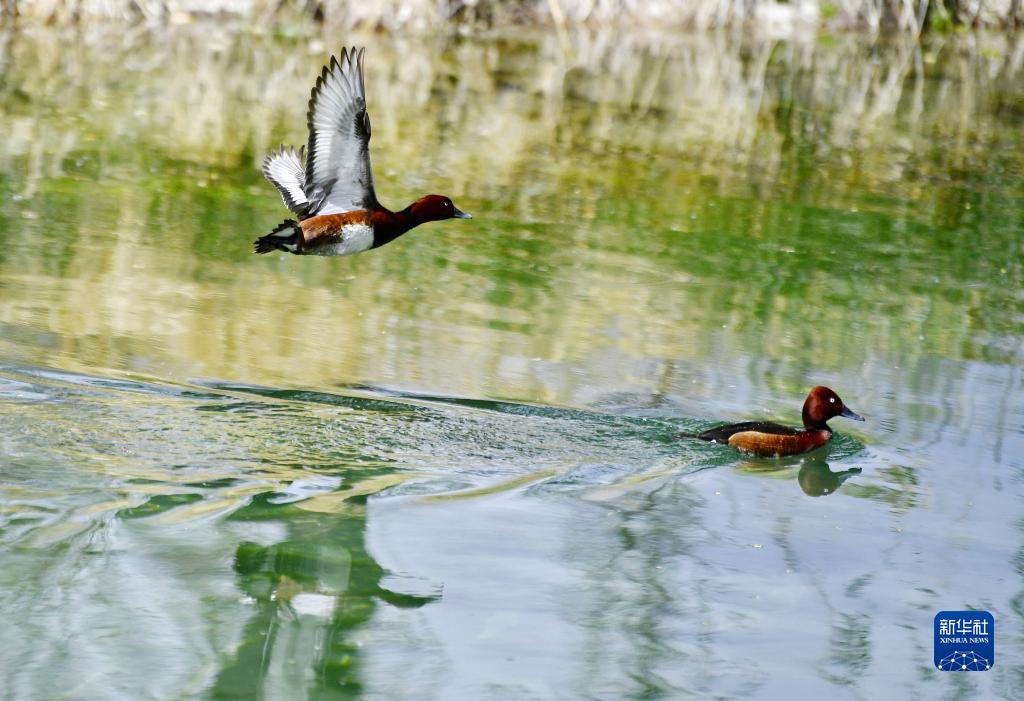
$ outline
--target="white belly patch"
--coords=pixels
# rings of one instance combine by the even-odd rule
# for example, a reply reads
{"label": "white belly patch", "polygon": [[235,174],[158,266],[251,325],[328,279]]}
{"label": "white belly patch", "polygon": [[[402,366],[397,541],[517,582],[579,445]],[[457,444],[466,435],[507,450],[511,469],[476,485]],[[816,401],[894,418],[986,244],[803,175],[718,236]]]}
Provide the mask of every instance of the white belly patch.
{"label": "white belly patch", "polygon": [[345,224],[341,229],[341,240],[335,243],[318,247],[307,252],[311,255],[332,256],[342,256],[351,255],[363,252],[373,247],[374,238],[372,226],[362,223]]}

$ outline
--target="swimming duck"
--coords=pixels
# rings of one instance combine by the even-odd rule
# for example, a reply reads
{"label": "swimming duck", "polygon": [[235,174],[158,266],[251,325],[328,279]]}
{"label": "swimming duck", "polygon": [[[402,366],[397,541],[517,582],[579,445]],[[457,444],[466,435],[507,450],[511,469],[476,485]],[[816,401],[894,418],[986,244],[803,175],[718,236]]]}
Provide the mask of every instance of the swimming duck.
{"label": "swimming duck", "polygon": [[718,427],[696,434],[682,434],[683,436],[713,442],[727,444],[741,451],[762,457],[778,457],[799,454],[818,448],[828,442],[833,434],[826,422],[833,417],[840,416],[859,421],[866,420],[848,408],[834,391],[827,387],[817,386],[810,391],[803,405],[802,416],[804,429],[800,430],[771,422],[758,421],[737,423]]}
{"label": "swimming duck", "polygon": [[262,173],[279,191],[287,208],[297,215],[297,219],[288,219],[254,242],[256,254],[279,250],[299,255],[351,255],[384,245],[422,223],[453,218],[468,219],[472,216],[457,209],[449,198],[441,195],[426,195],[399,212],[388,211],[376,199],[368,148],[371,131],[365,100],[363,73],[363,49],[344,48],[338,60],[333,55],[312,89],[307,116],[309,135],[308,147],[279,147],[263,160]]}

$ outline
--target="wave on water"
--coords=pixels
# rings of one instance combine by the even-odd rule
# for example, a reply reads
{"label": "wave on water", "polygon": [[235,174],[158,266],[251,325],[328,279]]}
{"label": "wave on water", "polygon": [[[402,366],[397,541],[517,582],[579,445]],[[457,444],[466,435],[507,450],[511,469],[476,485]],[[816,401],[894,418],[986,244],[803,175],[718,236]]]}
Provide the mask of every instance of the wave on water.
{"label": "wave on water", "polygon": [[[491,399],[460,397],[354,384],[334,389],[278,388],[211,380],[177,383],[125,375],[101,376],[50,369],[8,367],[0,369],[0,415],[8,427],[6,454],[14,457],[13,482],[25,497],[33,492],[106,495],[106,500],[69,498],[78,508],[130,517],[198,518],[228,514],[263,494],[268,506],[289,504],[314,510],[344,509],[380,493],[428,498],[475,498],[506,491],[554,492],[625,489],[736,462],[736,454],[717,446],[677,439],[678,431],[692,429],[700,422],[668,415],[631,415],[620,407],[610,412]],[[831,456],[848,458],[864,446],[839,432]]]}

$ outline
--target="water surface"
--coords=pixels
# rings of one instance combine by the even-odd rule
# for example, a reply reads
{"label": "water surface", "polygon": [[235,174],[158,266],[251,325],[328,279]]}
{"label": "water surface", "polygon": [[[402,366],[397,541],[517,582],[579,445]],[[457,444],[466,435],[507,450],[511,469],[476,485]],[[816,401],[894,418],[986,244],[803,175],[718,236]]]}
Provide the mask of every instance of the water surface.
{"label": "water surface", "polygon": [[[406,40],[367,35],[367,76],[377,193],[395,208],[428,191],[445,193],[477,218],[425,226],[380,250],[346,260],[252,255],[250,243],[287,213],[257,166],[271,145],[301,141],[310,81],[337,40],[194,26],[168,32],[20,30],[0,37],[0,614],[0,698],[479,699],[755,697],[1012,697],[1024,684],[1024,250],[1024,47],[1000,37],[957,37],[921,47],[826,37],[800,44],[750,37],[596,34]],[[797,423],[802,398],[813,384],[831,385],[867,423],[836,421],[837,439],[813,455],[780,461],[746,460],[722,447],[676,441],[675,433],[754,416]],[[987,608],[997,620],[997,660],[990,674],[950,675],[932,669],[931,629],[937,611]]]}

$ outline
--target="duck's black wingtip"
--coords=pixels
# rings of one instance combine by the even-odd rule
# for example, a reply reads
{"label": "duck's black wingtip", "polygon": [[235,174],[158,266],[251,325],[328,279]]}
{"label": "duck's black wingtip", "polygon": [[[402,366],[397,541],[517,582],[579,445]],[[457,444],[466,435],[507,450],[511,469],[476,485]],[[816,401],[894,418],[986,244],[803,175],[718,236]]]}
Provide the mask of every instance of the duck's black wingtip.
{"label": "duck's black wingtip", "polygon": [[297,252],[301,230],[296,220],[286,219],[270,233],[257,239],[253,243],[255,253],[262,254],[277,250],[293,253]]}

